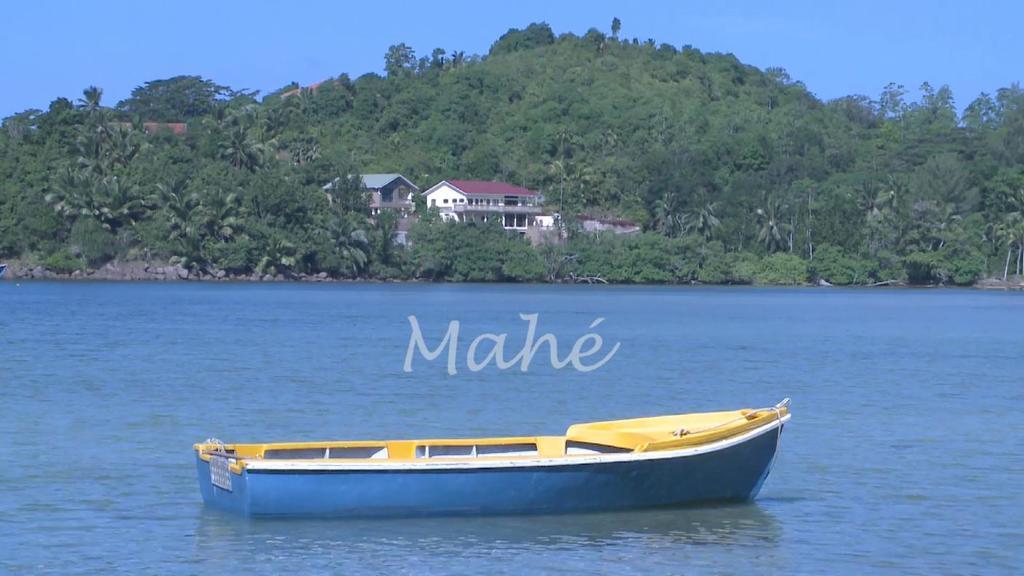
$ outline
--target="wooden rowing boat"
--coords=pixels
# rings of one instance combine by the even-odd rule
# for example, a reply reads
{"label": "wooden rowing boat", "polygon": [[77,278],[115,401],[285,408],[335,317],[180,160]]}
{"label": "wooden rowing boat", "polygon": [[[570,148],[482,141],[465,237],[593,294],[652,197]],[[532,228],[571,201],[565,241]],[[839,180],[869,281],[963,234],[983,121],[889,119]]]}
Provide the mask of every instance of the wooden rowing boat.
{"label": "wooden rowing boat", "polygon": [[200,490],[206,504],[250,516],[343,516],[350,517],[422,515],[556,513],[644,508],[754,499],[768,475],[778,451],[783,425],[790,419],[788,399],[770,408],[674,415],[572,425],[563,436],[242,444],[225,444],[213,439],[194,445]]}

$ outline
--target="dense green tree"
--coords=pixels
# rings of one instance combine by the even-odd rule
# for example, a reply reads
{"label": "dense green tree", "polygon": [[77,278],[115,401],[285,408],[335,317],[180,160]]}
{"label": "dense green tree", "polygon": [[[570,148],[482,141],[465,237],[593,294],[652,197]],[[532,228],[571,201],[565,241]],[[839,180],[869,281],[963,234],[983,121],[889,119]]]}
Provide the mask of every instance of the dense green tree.
{"label": "dense green tree", "polygon": [[171,78],[147,82],[133,90],[130,97],[117,104],[118,110],[146,121],[173,122],[184,122],[210,114],[221,102],[236,94],[230,89],[198,76],[176,76]]}
{"label": "dense green tree", "polygon": [[389,77],[399,77],[409,75],[413,73],[416,60],[414,50],[403,42],[399,44],[390,46],[385,56],[385,70]]}
{"label": "dense green tree", "polygon": [[[494,281],[789,283],[808,280],[847,284],[899,281],[967,284],[980,277],[1024,275],[1024,90],[1017,84],[975,98],[958,118],[953,92],[941,84],[923,84],[916,102],[900,84],[888,84],[877,97],[856,95],[823,103],[782,68],[756,69],[731,55],[618,38],[622,23],[614,19],[609,32],[557,35],[543,22],[505,32],[484,57],[438,48],[419,60],[407,44],[392,45],[383,59],[386,75],[338,76],[304,89],[292,83],[262,100],[195,75],[146,82],[113,110],[102,105],[102,89],[89,86],[78,100],[56,98],[46,111],[30,110],[4,118],[0,132],[0,256],[70,271],[115,258],[172,260],[204,273],[328,274],[332,276]],[[410,248],[393,244],[399,225],[395,214],[370,218],[369,199],[357,175],[363,172],[401,172],[424,187],[446,178],[499,179],[539,191],[568,238],[536,247],[496,226],[463,226],[439,220],[418,197]],[[581,232],[582,216],[632,219],[645,231],[626,237]],[[150,122],[187,122],[186,134],[153,131]]]}
{"label": "dense green tree", "polygon": [[523,51],[550,45],[555,42],[555,36],[550,27],[544,23],[535,23],[522,30],[511,29],[499,38],[492,46],[490,50],[490,55],[497,55]]}

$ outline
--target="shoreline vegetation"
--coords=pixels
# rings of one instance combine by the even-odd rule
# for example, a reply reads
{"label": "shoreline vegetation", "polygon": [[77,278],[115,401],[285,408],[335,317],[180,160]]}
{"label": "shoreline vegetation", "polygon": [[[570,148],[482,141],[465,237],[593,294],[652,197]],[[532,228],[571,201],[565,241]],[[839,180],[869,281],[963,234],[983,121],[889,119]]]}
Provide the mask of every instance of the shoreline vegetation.
{"label": "shoreline vegetation", "polygon": [[[922,84],[914,101],[900,84],[888,84],[877,98],[852,96],[822,102],[781,68],[758,69],[726,54],[626,38],[617,18],[609,31],[557,35],[544,23],[507,31],[484,56],[439,49],[418,58],[406,44],[393,45],[384,56],[386,74],[342,75],[305,87],[293,83],[263,97],[192,75],[149,81],[113,107],[104,104],[100,87],[87,87],[79,99],[56,98],[46,110],[28,110],[4,119],[0,133],[0,261],[10,262],[10,279],[409,281],[882,286],[953,285],[1019,289],[1024,271],[1024,90],[1017,84],[974,98],[960,114],[949,87]],[[532,242],[496,223],[451,223],[417,196],[412,217],[388,209],[374,215],[359,173],[401,173],[420,186],[455,177],[504,181],[539,192],[558,229]],[[595,219],[635,224],[635,233],[593,232],[582,223]]]}
{"label": "shoreline vegetation", "polygon": [[[69,273],[55,273],[38,265],[32,266],[19,261],[9,263],[8,275],[2,280],[15,281],[142,282],[231,282],[274,283],[297,282],[322,283],[415,283],[424,281],[417,278],[332,277],[323,272],[315,274],[261,274],[257,272],[249,274],[230,274],[224,271],[204,272],[193,272],[183,266],[166,263],[126,262],[108,262],[98,269],[75,270]],[[971,286],[935,284],[913,285],[903,281],[885,281],[868,284],[843,285],[838,286],[822,280],[788,284],[747,282],[706,283],[695,280],[683,283],[610,283],[599,278],[564,278],[552,280],[536,280],[529,283],[542,284],[640,285],[711,286],[782,286],[831,288],[835,287],[848,288],[938,288],[949,287],[1012,291],[1024,291],[1024,276],[1011,276],[1006,279],[988,278],[980,279]],[[506,281],[491,281],[488,283],[525,283]]]}

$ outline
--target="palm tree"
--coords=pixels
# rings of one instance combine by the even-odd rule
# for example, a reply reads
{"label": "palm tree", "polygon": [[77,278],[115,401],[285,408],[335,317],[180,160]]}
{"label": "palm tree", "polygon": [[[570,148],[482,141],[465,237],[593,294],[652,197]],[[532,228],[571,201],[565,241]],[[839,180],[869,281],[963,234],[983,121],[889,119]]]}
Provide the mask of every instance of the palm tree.
{"label": "palm tree", "polygon": [[89,86],[83,90],[83,96],[78,101],[80,107],[91,113],[100,110],[103,91],[101,88],[94,86]]}
{"label": "palm tree", "polygon": [[1007,251],[1002,279],[1006,281],[1008,276],[1010,261],[1012,254],[1016,244],[1016,236],[1014,232],[1015,224],[1013,221],[1016,214],[1011,213],[1004,215],[1002,220],[993,226],[993,236],[994,240],[1006,246]]}
{"label": "palm tree", "polygon": [[566,168],[565,163],[561,160],[555,160],[548,163],[548,168],[549,172],[558,177],[559,183],[559,214],[562,213],[564,205],[564,188],[566,172]]}
{"label": "palm tree", "polygon": [[614,130],[608,129],[601,135],[602,147],[603,151],[606,158],[613,153],[619,147],[619,139]]}
{"label": "palm tree", "polygon": [[1006,261],[1003,278],[1006,279],[1008,275],[1010,258],[1014,249],[1017,249],[1017,256],[1015,260],[1015,272],[1018,276],[1024,273],[1024,212],[1019,211],[1015,211],[1004,215],[1003,219],[997,226],[997,236],[1008,248]]}
{"label": "palm tree", "polygon": [[317,231],[321,234],[326,234],[346,264],[345,266],[352,275],[357,276],[364,271],[369,260],[370,248],[370,243],[365,230],[360,224],[362,219],[355,215],[335,214],[328,219],[325,226]]}
{"label": "palm tree", "polygon": [[307,164],[314,161],[320,157],[321,150],[319,143],[315,137],[306,137],[294,143],[291,148],[291,155],[294,163],[300,165]]}
{"label": "palm tree", "polygon": [[1012,233],[1016,240],[1018,253],[1016,273],[1019,277],[1024,271],[1024,216],[1019,211],[1013,221]]}
{"label": "palm tree", "polygon": [[1009,271],[1010,259],[1015,248],[1018,253],[1015,262],[1015,271],[1018,276],[1024,271],[1024,189],[1011,191],[1006,198],[1005,210],[1000,219],[990,224],[992,243],[1001,243],[1007,247],[1007,254],[1004,266],[1003,281],[1007,279]]}
{"label": "palm tree", "polygon": [[866,247],[869,254],[875,255],[884,249],[894,250],[899,246],[905,230],[907,219],[901,208],[900,200],[904,197],[902,193],[904,185],[895,178],[891,177],[886,185],[877,185],[866,182],[862,187],[858,204],[865,214],[865,221],[868,232],[865,236]]}
{"label": "palm tree", "polygon": [[153,204],[152,199],[141,195],[138,187],[131,183],[116,176],[101,179],[93,189],[96,200],[93,216],[99,221],[104,228],[114,233],[125,227],[133,226],[148,215]]}
{"label": "palm tree", "polygon": [[109,174],[112,168],[109,158],[108,149],[111,136],[109,128],[101,123],[94,126],[83,125],[75,143],[78,153],[78,166],[98,176],[104,176]]}
{"label": "palm tree", "polygon": [[45,202],[53,207],[54,211],[69,220],[81,215],[91,214],[91,190],[93,186],[93,177],[88,172],[66,168],[59,173],[54,182],[54,190],[44,197]]}
{"label": "palm tree", "polygon": [[446,68],[452,69],[461,68],[466,62],[466,56],[464,51],[454,51],[449,59],[446,64]]}
{"label": "palm tree", "polygon": [[70,221],[83,217],[93,218],[105,229],[115,234],[126,226],[132,226],[148,215],[152,204],[151,199],[140,194],[137,187],[115,176],[107,177],[99,177],[89,172],[67,169],[58,176],[54,192],[46,194],[45,201],[53,206],[54,210]]}
{"label": "palm tree", "polygon": [[129,127],[119,126],[107,132],[107,146],[105,152],[107,158],[110,165],[124,167],[129,165],[142,149],[144,145],[140,132]]}
{"label": "palm tree", "polygon": [[556,135],[558,142],[558,152],[560,157],[563,161],[568,157],[572,155],[572,148],[579,140],[575,133],[573,133],[567,125],[563,125],[558,131]]}
{"label": "palm tree", "polygon": [[170,228],[170,239],[179,245],[179,256],[186,261],[186,265],[197,264],[202,258],[202,225],[200,215],[202,208],[202,203],[198,194],[187,192],[186,187],[187,180],[180,179],[167,184],[157,184],[157,191],[161,198],[162,209]]}
{"label": "palm tree", "polygon": [[780,249],[785,243],[785,232],[789,230],[791,226],[780,219],[786,207],[772,196],[767,196],[765,200],[765,207],[756,209],[756,214],[759,228],[758,235],[759,242],[763,242],[767,251],[771,253]]}
{"label": "palm tree", "polygon": [[94,125],[84,124],[75,142],[78,152],[78,165],[92,173],[99,176],[108,176],[113,174],[116,169],[128,166],[146,145],[140,131],[128,126],[112,126],[101,122]]}
{"label": "palm tree", "polygon": [[679,194],[674,192],[667,192],[660,197],[654,204],[654,228],[663,234],[670,237],[678,237],[687,227],[687,215],[683,213],[681,199]]}
{"label": "palm tree", "polygon": [[358,275],[364,271],[369,259],[370,250],[368,237],[364,229],[355,225],[350,218],[335,218],[334,238],[341,256],[348,262],[353,275]]}
{"label": "palm tree", "polygon": [[302,116],[308,118],[312,116],[315,109],[314,92],[312,89],[304,88],[300,88],[298,94],[293,97],[299,112]]}
{"label": "palm tree", "polygon": [[721,223],[715,213],[719,203],[710,201],[705,190],[701,189],[696,198],[692,210],[687,216],[687,221],[686,232],[691,232],[696,233],[702,237],[705,242],[711,240],[716,230],[720,227]]}
{"label": "palm tree", "polygon": [[937,250],[941,250],[945,245],[950,233],[962,219],[960,215],[955,213],[954,206],[952,203],[945,203],[938,207],[933,220],[928,223],[932,234],[938,242]]}
{"label": "palm tree", "polygon": [[240,217],[241,203],[237,193],[224,194],[219,189],[207,194],[204,202],[201,203],[200,218],[203,230],[207,236],[225,242],[233,240],[240,231],[244,220]]}
{"label": "palm tree", "polygon": [[570,190],[576,192],[571,198],[575,206],[588,206],[597,204],[597,197],[593,194],[601,188],[600,176],[588,165],[583,163],[573,164],[573,170],[569,176]]}
{"label": "palm tree", "polygon": [[295,108],[287,102],[286,104],[266,109],[263,114],[260,114],[257,128],[259,141],[263,143],[269,143],[276,139],[288,126],[291,122],[291,118],[294,114]]}
{"label": "palm tree", "polygon": [[865,214],[866,218],[870,221],[878,220],[882,217],[884,209],[890,205],[892,199],[891,195],[883,191],[878,191],[868,185],[864,185],[860,190],[860,196],[858,200],[858,204],[860,208]]}
{"label": "palm tree", "polygon": [[263,162],[264,147],[250,138],[247,129],[239,124],[230,128],[226,140],[222,145],[220,155],[238,170],[243,168],[253,171],[262,166]]}
{"label": "palm tree", "polygon": [[880,220],[885,216],[897,210],[897,202],[904,185],[895,178],[890,177],[886,185],[880,185],[870,182],[862,183],[859,192],[858,204],[867,217],[868,221],[875,221]]}
{"label": "palm tree", "polygon": [[266,251],[257,266],[257,271],[262,274],[272,273],[289,273],[298,262],[296,255],[296,248],[294,244],[287,240],[278,236],[274,236],[268,243]]}
{"label": "palm tree", "polygon": [[390,265],[392,261],[393,257],[394,242],[393,238],[398,225],[398,216],[396,212],[391,210],[384,210],[379,214],[375,220],[375,224],[374,245],[373,250],[376,254],[377,259],[384,265]]}
{"label": "palm tree", "polygon": [[252,137],[253,127],[256,123],[256,109],[250,105],[240,109],[231,111],[225,114],[223,121],[219,123],[219,127],[226,137],[221,144],[220,156],[237,169],[243,168],[253,171],[261,167],[268,152],[268,146]]}

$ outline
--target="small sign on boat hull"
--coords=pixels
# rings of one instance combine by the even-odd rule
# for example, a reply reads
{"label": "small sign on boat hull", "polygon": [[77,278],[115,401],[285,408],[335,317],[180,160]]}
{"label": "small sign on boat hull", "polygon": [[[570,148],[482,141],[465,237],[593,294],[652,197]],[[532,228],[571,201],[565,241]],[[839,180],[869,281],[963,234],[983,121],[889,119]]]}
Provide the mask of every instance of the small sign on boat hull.
{"label": "small sign on boat hull", "polygon": [[221,456],[214,456],[210,458],[209,464],[211,481],[213,485],[227,491],[232,491],[232,487],[231,476],[229,468],[229,459]]}

